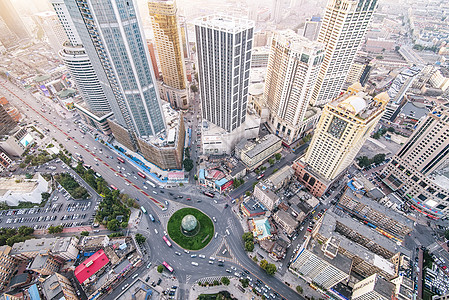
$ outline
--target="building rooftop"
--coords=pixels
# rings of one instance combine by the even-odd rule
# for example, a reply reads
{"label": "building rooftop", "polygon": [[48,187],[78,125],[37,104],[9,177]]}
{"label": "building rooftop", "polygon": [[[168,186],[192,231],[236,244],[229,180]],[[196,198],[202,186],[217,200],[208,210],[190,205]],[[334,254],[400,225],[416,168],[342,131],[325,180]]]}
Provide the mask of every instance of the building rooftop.
{"label": "building rooftop", "polygon": [[426,116],[429,112],[429,111],[426,106],[422,103],[418,102],[413,102],[407,101],[407,102],[402,108],[400,114],[404,114],[407,117],[412,118],[418,120]]}
{"label": "building rooftop", "polygon": [[255,24],[254,21],[244,18],[238,18],[230,16],[221,15],[215,14],[216,15],[211,15],[199,18],[194,21],[195,25],[201,26],[231,33],[237,33],[241,31],[246,30],[250,28],[254,28]]}
{"label": "building rooftop", "polygon": [[248,211],[251,214],[261,214],[265,213],[266,209],[264,208],[262,204],[261,204],[252,197],[249,197],[248,200],[244,201],[242,204]]}
{"label": "building rooftop", "polygon": [[271,189],[262,182],[259,182],[257,185],[258,188],[264,192],[266,196],[272,200],[274,202],[276,202],[279,198]]}
{"label": "building rooftop", "polygon": [[47,255],[37,255],[33,260],[32,265],[31,263],[30,269],[34,270],[38,270],[42,269],[45,265],[50,256]]}
{"label": "building rooftop", "polygon": [[267,238],[271,236],[271,227],[267,218],[265,217],[261,217],[263,218],[254,218],[253,221],[255,228],[256,238],[260,240]]}
{"label": "building rooftop", "polygon": [[295,227],[299,224],[298,223],[292,215],[285,211],[281,209],[274,214],[278,217],[290,227]]}
{"label": "building rooftop", "polygon": [[335,257],[331,258],[325,255],[321,248],[321,245],[308,242],[310,243],[307,246],[307,250],[311,252],[318,257],[323,260],[337,268],[347,274],[351,274],[350,273],[352,265],[352,259],[349,258],[339,253],[337,253]]}
{"label": "building rooftop", "polygon": [[53,246],[54,246],[58,239],[59,238],[41,238],[39,239],[33,239],[27,240],[23,242],[15,243],[12,247],[12,251],[11,249],[10,255],[14,256],[15,255],[20,255],[21,253],[32,252],[36,252],[39,254],[47,254],[49,250],[51,250]]}
{"label": "building rooftop", "polygon": [[42,287],[42,291],[44,294],[46,299],[52,300],[63,299],[64,299],[64,295],[63,290],[56,274],[53,274],[48,277],[41,283]]}
{"label": "building rooftop", "polygon": [[101,249],[88,258],[79,265],[76,268],[74,273],[79,282],[82,284],[98,271],[106,265],[110,261],[103,250]]}
{"label": "building rooftop", "polygon": [[294,170],[292,169],[290,165],[286,165],[275,173],[268,177],[267,180],[268,181],[270,182],[276,187],[287,179],[292,177],[293,173],[294,175]]}
{"label": "building rooftop", "polygon": [[[377,232],[367,225],[361,223],[352,218],[346,214],[342,213],[337,215],[333,210],[327,210],[323,217],[324,218],[321,224],[321,226],[318,232],[322,235],[326,237],[332,236],[336,234],[335,229],[337,222],[342,224],[379,245],[384,248],[393,253],[402,253],[410,257],[411,255],[411,251],[396,242]],[[352,247],[352,249],[357,250],[357,249]],[[347,239],[345,236],[343,239]],[[347,244],[351,245],[349,242]]]}
{"label": "building rooftop", "polygon": [[264,137],[257,142],[254,143],[247,148],[249,150],[243,150],[243,154],[247,156],[251,159],[253,158],[271,146],[279,142],[280,138],[273,134],[269,134]]}

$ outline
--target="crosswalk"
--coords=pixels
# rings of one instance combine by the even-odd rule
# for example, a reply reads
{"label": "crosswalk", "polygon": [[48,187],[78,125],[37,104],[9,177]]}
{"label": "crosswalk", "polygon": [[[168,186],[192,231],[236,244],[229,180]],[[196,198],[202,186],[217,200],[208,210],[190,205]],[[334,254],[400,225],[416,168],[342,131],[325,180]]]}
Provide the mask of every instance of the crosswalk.
{"label": "crosswalk", "polygon": [[198,280],[197,281],[197,282],[202,284],[206,283],[213,284],[215,280],[219,282],[220,283],[222,278],[225,277],[229,278],[227,279],[231,279],[234,277],[232,276],[213,276],[209,277],[205,277]]}

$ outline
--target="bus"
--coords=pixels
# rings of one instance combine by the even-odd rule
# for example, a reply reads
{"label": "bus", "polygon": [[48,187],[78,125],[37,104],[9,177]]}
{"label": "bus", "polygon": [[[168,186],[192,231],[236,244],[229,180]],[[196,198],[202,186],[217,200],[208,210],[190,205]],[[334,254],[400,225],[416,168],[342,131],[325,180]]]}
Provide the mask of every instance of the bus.
{"label": "bus", "polygon": [[214,198],[215,195],[213,193],[205,191],[203,194],[211,198]]}
{"label": "bus", "polygon": [[138,175],[144,179],[147,177],[143,174],[144,173],[139,172],[137,172]]}
{"label": "bus", "polygon": [[163,239],[170,248],[172,245],[171,243],[165,235],[164,234]]}
{"label": "bus", "polygon": [[111,184],[110,187],[111,188],[114,190],[118,190],[118,188]]}
{"label": "bus", "polygon": [[121,157],[117,157],[117,160],[122,163],[126,163],[125,162]]}
{"label": "bus", "polygon": [[145,182],[154,188],[156,187],[154,183],[148,180]]}
{"label": "bus", "polygon": [[147,213],[146,209],[142,206],[141,205],[141,209],[144,214],[148,214]]}
{"label": "bus", "polygon": [[265,174],[263,173],[261,174],[255,179],[259,180],[264,177]]}
{"label": "bus", "polygon": [[153,216],[151,215],[153,214],[149,214],[149,217],[152,222],[155,222],[155,220]]}
{"label": "bus", "polygon": [[101,178],[102,177],[101,174],[100,175],[97,171],[94,175],[98,178]]}
{"label": "bus", "polygon": [[173,273],[174,269],[165,261],[163,261],[162,265],[169,271],[172,273]]}

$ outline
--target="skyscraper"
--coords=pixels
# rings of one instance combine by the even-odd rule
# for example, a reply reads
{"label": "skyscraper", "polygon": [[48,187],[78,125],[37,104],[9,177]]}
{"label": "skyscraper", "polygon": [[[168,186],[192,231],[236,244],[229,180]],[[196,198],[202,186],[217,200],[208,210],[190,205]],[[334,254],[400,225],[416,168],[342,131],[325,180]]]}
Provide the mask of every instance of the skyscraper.
{"label": "skyscraper", "polygon": [[0,16],[6,24],[9,29],[20,39],[25,39],[31,37],[23,22],[10,0],[0,0]]}
{"label": "skyscraper", "polygon": [[144,138],[153,137],[165,131],[165,124],[153,74],[148,50],[141,26],[135,1],[127,0],[107,1],[93,0],[64,0],[67,6],[83,45],[95,71],[104,89],[114,115],[115,122],[128,134],[116,135],[127,147],[137,149],[137,137]]}
{"label": "skyscraper", "polygon": [[265,83],[264,99],[270,111],[270,118],[268,123],[274,133],[282,138],[288,144],[290,144],[303,134],[301,130],[313,88],[319,68],[324,56],[323,45],[317,42],[313,42],[295,33],[291,30],[286,30],[281,32],[275,33],[272,39],[267,72]]}
{"label": "skyscraper", "polygon": [[[62,27],[65,32],[65,36],[67,40],[60,44],[59,55],[65,65],[68,69],[72,77],[79,92],[86,104],[88,109],[95,114],[109,113],[111,110],[107,97],[102,86],[83,45],[80,37],[74,24],[64,0],[52,0],[51,3]],[[71,3],[69,7],[74,7],[75,3]]]}
{"label": "skyscraper", "polygon": [[364,93],[360,84],[357,83],[349,87],[346,92],[324,106],[322,114],[312,139],[305,156],[296,161],[293,166],[299,178],[313,193],[319,197],[323,194],[331,182],[341,174],[353,161],[362,146],[380,119],[384,111],[389,98],[386,92],[380,94],[372,98]]}
{"label": "skyscraper", "polygon": [[449,202],[448,179],[443,169],[447,166],[447,160],[449,157],[449,107],[445,104],[434,109],[420,124],[413,134],[398,152],[385,167],[381,175],[382,181],[404,198],[410,201],[412,207],[432,218],[439,218],[449,215]]}
{"label": "skyscraper", "polygon": [[200,92],[203,118],[224,129],[228,132],[235,130],[245,121],[246,115],[248,95],[249,75],[251,60],[251,52],[253,39],[254,21],[227,16],[212,15],[197,19],[195,23],[195,30],[198,61],[199,87]]}
{"label": "skyscraper", "polygon": [[188,108],[188,94],[186,88],[186,72],[184,62],[184,57],[181,32],[178,20],[176,2],[169,0],[150,0],[148,4],[154,36],[155,44],[159,59],[160,69],[162,73],[163,82],[168,88],[163,88],[164,92],[161,96],[169,95],[166,100],[170,102],[172,107],[185,109]]}
{"label": "skyscraper", "polygon": [[313,93],[311,103],[316,106],[321,106],[332,100],[340,94],[343,85],[352,63],[370,23],[374,12],[377,7],[377,0],[329,0],[323,17],[319,34],[318,41],[325,45],[325,57],[321,67]]}
{"label": "skyscraper", "polygon": [[67,37],[64,28],[57,15],[54,11],[44,11],[46,12],[36,13],[33,17],[37,26],[41,28],[45,34],[48,42],[51,47],[56,54],[61,50],[63,44],[67,39]]}

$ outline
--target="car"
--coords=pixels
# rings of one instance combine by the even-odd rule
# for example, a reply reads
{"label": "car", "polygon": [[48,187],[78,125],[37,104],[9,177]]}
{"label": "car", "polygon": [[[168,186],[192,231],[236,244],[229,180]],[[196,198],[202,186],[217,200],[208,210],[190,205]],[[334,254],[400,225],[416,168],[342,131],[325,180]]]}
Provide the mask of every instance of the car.
{"label": "car", "polygon": [[198,256],[195,254],[193,254],[192,253],[191,258],[194,258]]}
{"label": "car", "polygon": [[214,264],[214,261],[209,260],[208,263],[210,264]]}
{"label": "car", "polygon": [[212,218],[215,223],[217,222],[216,218],[214,217]]}
{"label": "car", "polygon": [[152,263],[151,262],[147,265],[147,269],[149,269],[151,267]]}
{"label": "car", "polygon": [[226,272],[231,273],[232,273],[232,271],[228,269],[226,269]]}
{"label": "car", "polygon": [[181,256],[181,253],[176,251],[175,254],[179,256]]}
{"label": "car", "polygon": [[200,265],[196,262],[191,262],[192,265],[196,266]]}
{"label": "car", "polygon": [[144,185],[143,187],[144,189],[148,189],[148,187]]}
{"label": "car", "polygon": [[197,256],[200,258],[205,259],[205,255],[201,254]]}
{"label": "car", "polygon": [[190,201],[192,199],[190,198],[186,198],[186,200]]}
{"label": "car", "polygon": [[188,254],[191,252],[188,250],[184,250],[185,253]]}

